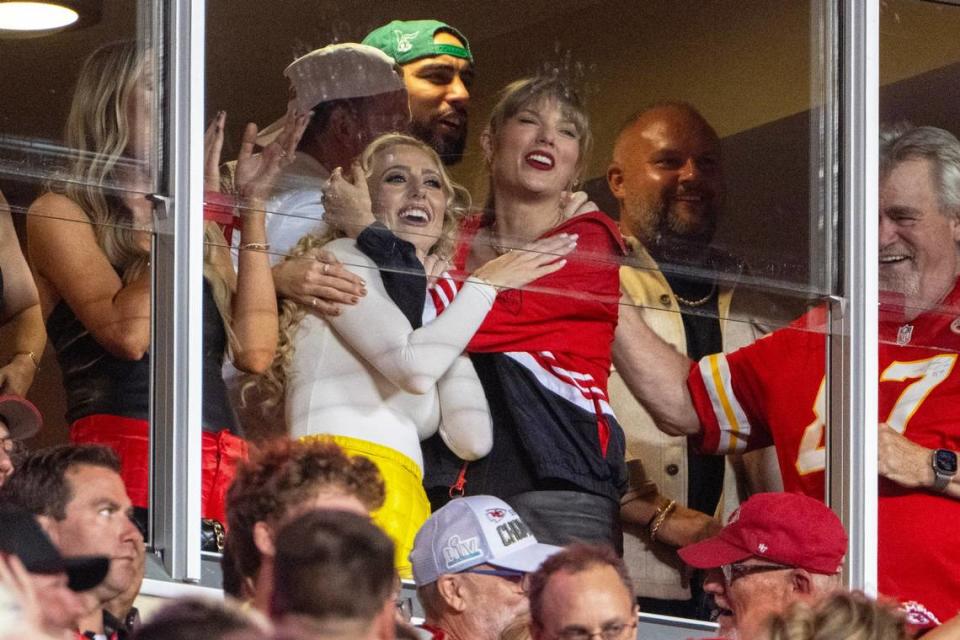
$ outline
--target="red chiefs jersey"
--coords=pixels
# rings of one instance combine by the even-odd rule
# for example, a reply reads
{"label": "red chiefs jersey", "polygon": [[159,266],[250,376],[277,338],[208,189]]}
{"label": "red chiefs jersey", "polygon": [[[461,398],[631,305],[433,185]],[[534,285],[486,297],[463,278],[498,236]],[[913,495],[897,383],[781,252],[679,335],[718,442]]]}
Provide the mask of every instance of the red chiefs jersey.
{"label": "red chiefs jersey", "polygon": [[[611,219],[600,211],[594,211],[572,217],[545,233],[544,238],[563,233],[578,234],[576,250],[566,256],[567,266],[524,287],[499,293],[491,310],[465,351],[477,353],[504,353],[530,371],[541,385],[586,411],[613,415],[607,399],[607,382],[611,365],[611,350],[619,312],[619,267],[625,248],[619,230]],[[479,214],[464,221],[453,261],[459,278],[470,277],[464,268],[476,234],[487,222]],[[452,293],[435,286],[430,295],[434,307],[441,308],[445,299],[452,299]]]}
{"label": "red chiefs jersey", "polygon": [[[704,430],[699,443],[703,452],[722,453],[747,450],[773,443],[776,448],[785,489],[824,499],[825,429],[825,393],[824,378],[826,310],[818,307],[789,326],[733,353],[708,356],[692,366],[687,383]],[[910,323],[881,322],[879,353],[879,419],[924,447],[960,450],[960,366],[956,366],[960,347],[960,286],[956,285],[939,310],[919,316]],[[929,608],[942,622],[960,612],[960,528],[960,501],[931,491],[905,489],[881,477],[878,522],[880,591],[903,601],[915,601]]]}

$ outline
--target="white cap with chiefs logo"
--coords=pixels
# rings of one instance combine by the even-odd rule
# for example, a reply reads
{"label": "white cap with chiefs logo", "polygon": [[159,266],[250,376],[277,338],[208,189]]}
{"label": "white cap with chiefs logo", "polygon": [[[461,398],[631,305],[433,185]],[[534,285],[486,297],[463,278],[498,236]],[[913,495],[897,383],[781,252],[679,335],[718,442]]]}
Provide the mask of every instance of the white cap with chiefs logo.
{"label": "white cap with chiefs logo", "polygon": [[430,516],[418,532],[410,556],[415,581],[418,587],[434,582],[442,575],[461,572],[481,564],[488,564],[507,569],[523,572],[534,572],[545,559],[559,551],[560,547],[539,543],[527,526],[512,508],[502,500],[491,496],[470,496],[453,500]]}

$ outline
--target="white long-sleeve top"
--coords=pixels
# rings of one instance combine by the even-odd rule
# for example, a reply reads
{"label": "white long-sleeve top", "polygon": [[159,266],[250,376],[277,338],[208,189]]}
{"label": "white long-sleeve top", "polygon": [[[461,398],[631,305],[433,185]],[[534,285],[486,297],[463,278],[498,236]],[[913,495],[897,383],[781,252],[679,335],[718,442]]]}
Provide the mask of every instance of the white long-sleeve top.
{"label": "white long-sleeve top", "polygon": [[345,307],[339,316],[323,317],[308,311],[294,335],[294,356],[287,376],[286,417],[292,436],[331,434],[366,440],[400,451],[423,468],[420,442],[438,431],[452,451],[468,461],[487,454],[492,444],[492,424],[483,389],[464,349],[481,324],[496,298],[496,290],[488,284],[472,281],[466,283],[449,306],[436,319],[416,330],[388,296],[376,264],[356,247],[354,240],[343,238],[325,246],[345,267],[364,278],[368,293],[355,305]]}

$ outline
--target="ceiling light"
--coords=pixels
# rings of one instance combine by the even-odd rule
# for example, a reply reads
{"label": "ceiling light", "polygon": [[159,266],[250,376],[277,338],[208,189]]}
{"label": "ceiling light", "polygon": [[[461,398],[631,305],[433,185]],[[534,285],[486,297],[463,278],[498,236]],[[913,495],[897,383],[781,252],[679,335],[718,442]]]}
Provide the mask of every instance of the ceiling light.
{"label": "ceiling light", "polygon": [[0,29],[6,30],[27,32],[36,31],[47,31],[55,29],[61,29],[74,23],[80,18],[77,11],[62,5],[47,2],[29,1],[0,2]]}
{"label": "ceiling light", "polygon": [[66,31],[84,28],[99,23],[102,13],[102,0],[0,0],[0,39],[13,39],[36,38]]}

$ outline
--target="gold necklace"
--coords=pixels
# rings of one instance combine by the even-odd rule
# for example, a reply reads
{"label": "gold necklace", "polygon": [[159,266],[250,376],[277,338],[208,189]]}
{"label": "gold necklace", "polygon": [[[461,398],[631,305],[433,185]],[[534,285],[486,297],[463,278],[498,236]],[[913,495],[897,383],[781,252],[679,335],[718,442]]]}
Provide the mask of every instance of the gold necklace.
{"label": "gold necklace", "polygon": [[710,289],[706,295],[698,300],[689,300],[674,292],[674,295],[678,302],[685,306],[692,307],[698,307],[703,305],[713,297],[717,288],[717,284],[713,283]]}
{"label": "gold necklace", "polygon": [[498,256],[501,256],[512,251],[512,248],[504,246],[495,242],[495,238],[499,237],[496,228],[496,220],[489,228],[490,244],[491,247]]}

